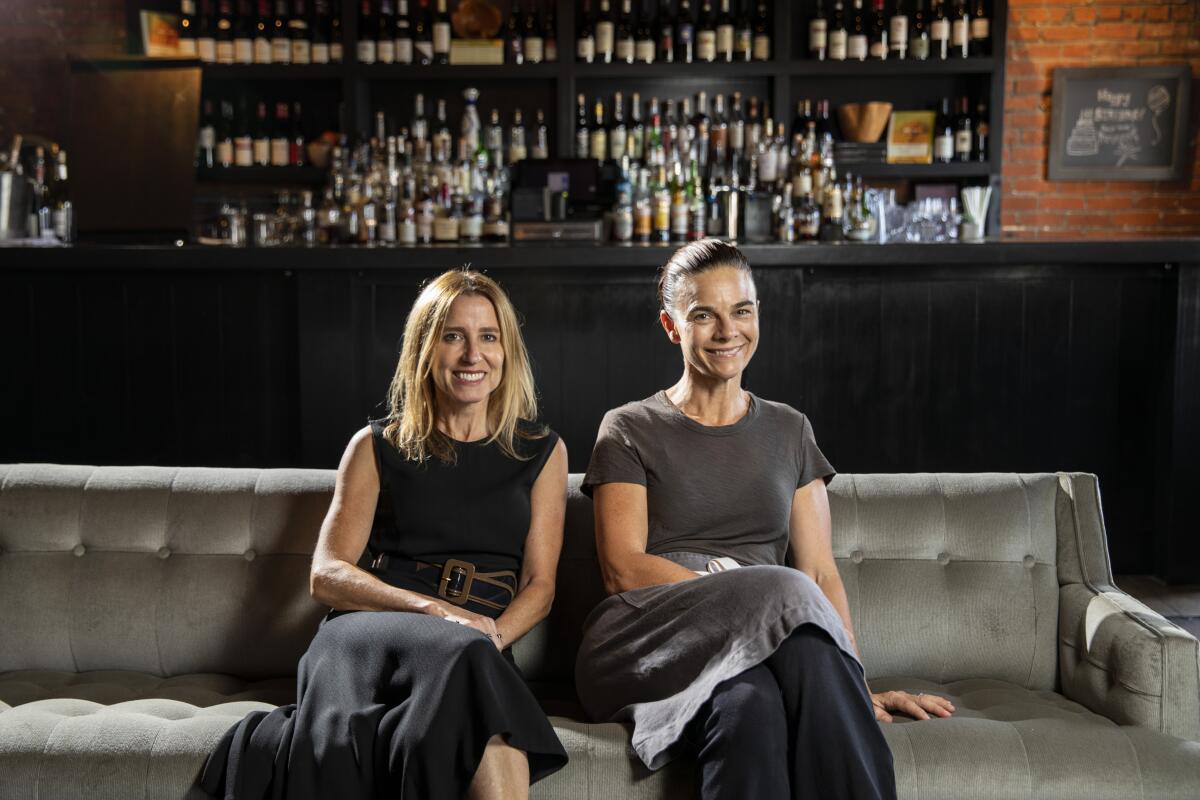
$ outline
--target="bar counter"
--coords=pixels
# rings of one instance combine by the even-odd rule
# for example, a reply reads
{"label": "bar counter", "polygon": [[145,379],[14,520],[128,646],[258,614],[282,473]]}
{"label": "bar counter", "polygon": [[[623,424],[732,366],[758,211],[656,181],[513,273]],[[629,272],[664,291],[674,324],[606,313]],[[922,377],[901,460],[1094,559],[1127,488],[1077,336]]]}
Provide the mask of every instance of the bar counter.
{"label": "bar counter", "polygon": [[[596,246],[565,243],[397,248],[247,248],[143,246],[0,247],[0,329],[8,346],[0,397],[0,459],[65,463],[335,467],[348,438],[371,417],[382,416],[407,312],[423,279],[466,262],[499,278],[522,315],[544,418],[568,443],[571,471],[583,471],[603,412],[672,384],[680,376],[680,356],[659,328],[653,278],[675,246]],[[1177,240],[881,245],[746,245],[761,297],[761,334],[744,384],[758,396],[791,404],[809,415],[822,450],[844,472],[1086,471],[1100,475],[1115,569],[1193,582],[1200,571],[1200,541],[1188,523],[1200,514],[1200,239]]]}

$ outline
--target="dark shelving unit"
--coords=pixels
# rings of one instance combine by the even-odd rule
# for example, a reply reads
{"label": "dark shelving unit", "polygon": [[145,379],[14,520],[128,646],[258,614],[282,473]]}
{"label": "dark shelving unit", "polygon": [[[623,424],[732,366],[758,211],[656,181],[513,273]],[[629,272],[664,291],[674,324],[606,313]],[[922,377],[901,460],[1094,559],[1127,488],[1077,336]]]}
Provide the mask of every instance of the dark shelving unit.
{"label": "dark shelving unit", "polygon": [[[712,95],[740,90],[768,100],[772,118],[790,123],[800,98],[828,98],[833,105],[868,100],[889,101],[898,109],[932,107],[941,96],[968,95],[972,100],[987,97],[990,150],[988,161],[929,165],[847,164],[844,169],[871,179],[923,182],[987,181],[996,187],[990,211],[992,230],[999,220],[999,187],[1003,130],[1004,64],[1007,26],[1007,0],[991,1],[992,56],[941,60],[825,61],[809,60],[801,50],[816,0],[773,0],[774,57],[767,62],[727,63],[584,64],[574,61],[574,37],[580,2],[558,3],[559,62],[530,65],[468,66],[356,64],[357,2],[341,0],[345,61],[335,65],[203,65],[206,89],[215,81],[237,86],[274,84],[299,93],[307,81],[329,101],[332,81],[340,81],[340,130],[364,132],[372,129],[373,111],[382,109],[391,116],[397,129],[406,123],[412,96],[421,91],[428,97],[427,113],[432,113],[434,97],[446,97],[452,121],[461,108],[461,89],[473,82],[481,89],[480,111],[484,118],[492,106],[500,109],[506,124],[512,108],[521,105],[530,124],[536,107],[544,108],[555,153],[568,154],[572,148],[576,94],[609,98],[614,91],[640,91],[644,100],[657,93],[660,97],[690,95],[702,89]],[[233,174],[217,170],[200,174],[201,180],[231,180]],[[498,5],[507,15],[509,0],[499,0]],[[308,173],[303,174],[287,182],[307,182]]]}
{"label": "dark shelving unit", "polygon": [[311,166],[298,167],[292,166],[267,166],[198,168],[197,173],[197,180],[203,183],[236,186],[251,186],[255,185],[270,186],[292,185],[299,186],[314,186],[322,184],[326,177],[326,170]]}

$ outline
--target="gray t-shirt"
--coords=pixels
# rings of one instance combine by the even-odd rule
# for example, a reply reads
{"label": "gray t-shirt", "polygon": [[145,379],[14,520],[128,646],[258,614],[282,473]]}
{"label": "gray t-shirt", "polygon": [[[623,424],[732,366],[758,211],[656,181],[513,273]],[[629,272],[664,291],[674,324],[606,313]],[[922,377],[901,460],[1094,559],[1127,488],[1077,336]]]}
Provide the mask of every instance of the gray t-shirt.
{"label": "gray t-shirt", "polygon": [[744,565],[784,565],[788,544],[789,521],[795,490],[820,477],[828,483],[836,472],[817,446],[808,417],[785,404],[763,400],[751,394],[748,414],[730,426],[705,426],[687,417],[660,391],[652,397],[611,410],[603,418],[582,489],[590,496],[594,486],[606,483],[634,483],[647,487],[648,525],[647,554],[685,551],[732,557]]}

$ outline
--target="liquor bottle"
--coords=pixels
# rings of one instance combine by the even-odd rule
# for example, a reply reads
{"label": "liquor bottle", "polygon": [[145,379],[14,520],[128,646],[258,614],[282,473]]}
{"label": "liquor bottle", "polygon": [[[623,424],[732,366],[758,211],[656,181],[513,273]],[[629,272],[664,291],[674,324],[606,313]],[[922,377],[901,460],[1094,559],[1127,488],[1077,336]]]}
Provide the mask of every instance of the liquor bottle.
{"label": "liquor bottle", "polygon": [[513,120],[510,132],[508,159],[511,164],[528,158],[527,134],[523,119],[522,111],[518,108],[513,111]]}
{"label": "liquor bottle", "polygon": [[615,59],[618,63],[633,63],[635,58],[636,42],[632,20],[632,13],[631,0],[622,0],[622,8],[616,30]]}
{"label": "liquor bottle", "polygon": [[271,162],[271,133],[266,102],[260,100],[257,104],[255,122],[252,133],[253,139],[252,144],[253,164],[257,166],[269,166]]}
{"label": "liquor bottle", "polygon": [[743,100],[741,91],[735,91],[731,97],[728,123],[729,149],[732,157],[739,158],[743,155],[746,147],[746,123],[742,110]]}
{"label": "liquor bottle", "polygon": [[269,158],[271,166],[288,166],[292,163],[290,138],[292,133],[288,102],[276,102],[274,128],[269,143]]}
{"label": "liquor bottle", "polygon": [[586,98],[582,93],[577,96],[577,104],[575,138],[575,150],[574,154],[576,158],[588,158],[590,150],[590,128],[586,106]]}
{"label": "liquor bottle", "polygon": [[362,64],[374,64],[377,59],[377,44],[379,29],[371,0],[360,0],[360,7],[358,23],[357,61]]}
{"label": "liquor bottle", "polygon": [[630,123],[628,128],[626,152],[632,160],[639,161],[644,159],[645,141],[645,127],[642,118],[640,93],[632,92],[630,103]]}
{"label": "liquor bottle", "polygon": [[234,126],[234,109],[232,100],[221,100],[221,114],[216,131],[216,160],[219,165],[227,168],[233,166],[234,160],[233,130]]}
{"label": "liquor bottle", "polygon": [[714,99],[713,113],[709,125],[709,140],[711,149],[714,154],[719,154],[718,161],[724,161],[729,151],[729,123],[726,114],[724,94],[717,94]]}
{"label": "liquor bottle", "polygon": [[545,41],[539,13],[537,6],[537,0],[529,0],[529,8],[524,16],[523,25],[523,46],[525,63],[542,63],[545,59]]}
{"label": "liquor bottle", "polygon": [[411,21],[409,15],[408,0],[398,0],[397,11],[393,28],[393,37],[396,62],[402,64],[411,64],[414,59],[414,43],[412,33]]}
{"label": "liquor bottle", "polygon": [[621,180],[618,181],[616,188],[617,198],[613,211],[612,237],[614,241],[624,243],[630,242],[633,238],[634,224],[634,215],[632,191],[626,172],[623,171]]}
{"label": "liquor bottle", "polygon": [[774,124],[772,119],[768,118],[766,124],[763,137],[759,141],[756,154],[758,171],[758,179],[765,184],[773,184],[778,176],[778,153],[776,149],[773,136]]}
{"label": "liquor bottle", "polygon": [[581,19],[576,38],[576,60],[585,63],[591,63],[595,60],[596,52],[596,40],[591,18],[590,0],[583,0]]}
{"label": "liquor bottle", "polygon": [[421,65],[429,65],[433,63],[434,56],[432,34],[432,22],[429,17],[428,0],[419,0],[419,6],[413,25],[414,51],[414,59]]}
{"label": "liquor bottle", "polygon": [[964,96],[959,99],[958,115],[955,126],[954,143],[954,156],[957,161],[966,162],[971,160],[974,141],[974,124],[970,115],[968,98]]}
{"label": "liquor bottle", "polygon": [[655,62],[656,50],[656,40],[651,23],[650,15],[646,13],[641,13],[638,18],[638,24],[635,31],[635,62],[649,64]]}
{"label": "liquor bottle", "polygon": [[234,24],[233,5],[232,0],[218,0],[216,31],[216,62],[222,64],[235,64]]}
{"label": "liquor bottle", "polygon": [[948,97],[944,97],[941,102],[940,109],[935,121],[933,149],[933,157],[935,162],[942,163],[949,163],[953,161],[955,148],[955,137],[954,122],[951,110],[951,102]]}
{"label": "liquor bottle", "polygon": [[311,30],[311,46],[310,55],[312,64],[326,64],[331,62],[333,58],[332,40],[333,36],[333,23],[329,0],[314,0],[314,15]]}
{"label": "liquor bottle", "polygon": [[689,165],[688,195],[689,199],[687,240],[694,241],[705,238],[707,234],[708,210],[705,194],[696,161],[692,160]]}
{"label": "liquor bottle", "polygon": [[932,0],[932,19],[930,25],[930,44],[932,55],[937,58],[944,60],[948,58],[950,53],[950,23],[946,15],[944,0]]}
{"label": "liquor bottle", "polygon": [[254,64],[254,20],[251,10],[250,0],[238,0],[236,16],[234,20],[233,36],[234,42],[234,62],[242,64]]}
{"label": "liquor bottle", "polygon": [[598,99],[595,101],[593,124],[590,130],[588,157],[602,162],[606,158],[608,146],[607,141],[607,131],[604,120],[604,106],[602,101]]}
{"label": "liquor bottle", "polygon": [[595,49],[596,59],[602,63],[612,63],[615,51],[616,28],[611,9],[610,0],[600,0],[599,15],[595,23]]}
{"label": "liquor bottle", "polygon": [[543,110],[539,108],[536,110],[535,119],[535,128],[534,143],[531,152],[531,158],[543,160],[548,159],[550,154],[549,143],[548,128]]}
{"label": "liquor bottle", "polygon": [[394,31],[395,22],[394,7],[392,0],[379,0],[378,29],[376,43],[376,56],[379,63],[386,64],[396,63],[396,43]]}
{"label": "liquor bottle", "polygon": [[195,0],[181,0],[179,28],[178,27],[179,44],[178,48],[180,56],[191,58],[198,57],[197,38],[197,24]]}
{"label": "liquor bottle", "polygon": [[735,29],[734,19],[730,12],[729,0],[720,0],[720,10],[715,24],[716,36],[716,60],[728,63],[734,61]]}
{"label": "liquor bottle", "polygon": [[926,5],[926,0],[916,0],[912,21],[912,29],[909,36],[909,55],[915,60],[927,60],[930,53],[930,35]]}
{"label": "liquor bottle", "polygon": [[196,22],[196,46],[197,56],[202,63],[216,63],[216,47],[214,18],[212,12],[211,0],[200,0],[200,12]]}
{"label": "liquor bottle", "polygon": [[329,27],[329,42],[330,62],[335,63],[343,63],[344,54],[340,0],[330,0]]}
{"label": "liquor bottle", "polygon": [[479,152],[482,145],[482,128],[477,107],[479,92],[477,88],[469,87],[463,90],[463,95],[465,103],[462,117],[460,123],[460,146],[465,150],[463,158],[473,159]]}
{"label": "liquor bottle", "polygon": [[252,124],[246,106],[246,99],[243,95],[239,101],[235,122],[233,142],[235,166],[244,167],[254,166],[254,141],[251,131]]}
{"label": "liquor bottle", "polygon": [[970,22],[965,0],[955,0],[951,30],[951,52],[954,57],[968,58],[969,52],[970,37],[969,28]]}
{"label": "liquor bottle", "polygon": [[607,157],[618,163],[626,153],[627,137],[627,129],[624,117],[624,99],[621,92],[615,92],[612,109],[612,122],[607,134],[608,142]]}
{"label": "liquor bottle", "polygon": [[868,46],[867,27],[863,7],[862,0],[853,0],[853,14],[851,27],[847,39],[847,59],[863,61],[868,57]]}
{"label": "liquor bottle", "polygon": [[557,63],[558,59],[557,32],[557,25],[555,17],[555,5],[553,1],[547,4],[543,24],[544,60],[548,63]]}
{"label": "liquor bottle", "polygon": [[660,165],[655,170],[653,183],[651,188],[653,211],[652,241],[661,243],[670,242],[671,214],[671,191],[666,179],[666,168]]}
{"label": "liquor bottle", "polygon": [[201,168],[212,169],[216,162],[216,119],[213,100],[209,98],[204,100],[202,107],[201,124],[198,132],[197,143],[196,165]]}
{"label": "liquor bottle", "polygon": [[[808,29],[808,49],[809,57],[818,60],[825,60],[828,55],[828,49],[831,33],[825,11],[823,0],[817,0],[815,15],[809,20]],[[841,0],[837,1],[837,6],[840,12]]]}
{"label": "liquor bottle", "polygon": [[805,241],[812,241],[817,239],[820,233],[821,219],[821,210],[814,201],[812,174],[806,170],[800,174],[800,199],[795,209],[797,239]]}
{"label": "liquor bottle", "polygon": [[982,100],[977,103],[976,109],[973,152],[975,160],[981,162],[988,161],[989,136],[988,109],[986,103]]}
{"label": "liquor bottle", "polygon": [[676,21],[672,7],[671,0],[660,0],[659,6],[655,21],[656,30],[657,56],[658,60],[667,63],[673,63],[675,59],[675,51]]}
{"label": "liquor bottle", "polygon": [[885,19],[884,0],[872,0],[873,9],[871,29],[869,44],[869,54],[871,58],[879,60],[886,60],[889,53],[889,24]]}
{"label": "liquor bottle", "polygon": [[970,55],[981,57],[990,55],[990,20],[983,0],[975,0],[970,17],[970,40],[969,49]]}
{"label": "liquor bottle", "polygon": [[679,0],[679,7],[675,25],[676,43],[676,55],[678,60],[684,63],[692,63],[696,57],[695,49],[696,45],[696,29],[690,0]]}
{"label": "liquor bottle", "polygon": [[449,56],[451,44],[451,24],[447,8],[446,0],[437,0],[437,9],[432,28],[433,40],[433,48],[434,64],[445,65],[449,63]]}
{"label": "liquor bottle", "polygon": [[819,238],[823,241],[842,241],[846,237],[843,225],[843,196],[841,188],[835,178],[826,183],[824,202],[822,206],[822,220]]}
{"label": "liquor bottle", "polygon": [[717,25],[716,14],[711,0],[704,0],[700,12],[700,19],[696,34],[696,60],[704,62],[714,62],[717,57]]}
{"label": "liquor bottle", "polygon": [[56,160],[56,172],[55,179],[50,187],[49,204],[51,211],[51,222],[54,234],[60,241],[69,243],[75,240],[75,224],[73,206],[69,198],[69,187],[67,163],[67,154],[65,150],[59,150]]}
{"label": "liquor bottle", "polygon": [[670,241],[682,242],[687,240],[689,217],[689,208],[688,185],[683,173],[682,163],[674,160],[671,167],[670,194]]}
{"label": "liquor bottle", "polygon": [[281,64],[289,64],[291,60],[291,48],[289,22],[290,14],[288,0],[275,0],[273,17],[270,37],[271,41],[271,57],[272,63]]}
{"label": "liquor bottle", "polygon": [[781,243],[794,243],[798,238],[795,210],[792,205],[793,189],[793,183],[789,181],[785,183],[782,199],[782,203],[776,215],[776,240]]}
{"label": "liquor bottle", "polygon": [[756,61],[768,61],[772,59],[771,44],[771,37],[767,3],[763,0],[759,0],[756,9],[752,35],[752,58]]}
{"label": "liquor bottle", "polygon": [[649,169],[642,168],[637,171],[637,179],[633,199],[633,214],[634,218],[633,233],[635,240],[642,243],[649,243],[652,237],[653,229],[653,204],[648,181],[649,175]]}
{"label": "liquor bottle", "polygon": [[271,17],[269,0],[257,0],[257,11],[254,28],[253,51],[253,57],[254,63],[263,64],[268,64],[272,62],[271,34],[273,29]]}
{"label": "liquor bottle", "polygon": [[733,56],[735,61],[746,62],[753,60],[753,50],[754,26],[749,8],[743,6],[736,18],[734,32]]}
{"label": "liquor bottle", "polygon": [[443,164],[449,162],[451,154],[452,138],[448,123],[445,98],[440,98],[436,101],[435,112],[435,125],[430,138],[433,158],[434,163]]}
{"label": "liquor bottle", "polygon": [[898,59],[903,59],[907,56],[908,44],[908,18],[903,9],[903,0],[895,0],[893,12],[888,21],[888,45],[891,57]]}
{"label": "liquor bottle", "polygon": [[311,42],[308,17],[305,7],[305,0],[294,0],[293,13],[289,21],[289,27],[291,43],[291,64],[311,64]]}
{"label": "liquor bottle", "polygon": [[835,0],[832,27],[829,28],[828,39],[828,59],[836,61],[846,61],[848,50],[848,33],[845,23],[845,14],[842,0]]}

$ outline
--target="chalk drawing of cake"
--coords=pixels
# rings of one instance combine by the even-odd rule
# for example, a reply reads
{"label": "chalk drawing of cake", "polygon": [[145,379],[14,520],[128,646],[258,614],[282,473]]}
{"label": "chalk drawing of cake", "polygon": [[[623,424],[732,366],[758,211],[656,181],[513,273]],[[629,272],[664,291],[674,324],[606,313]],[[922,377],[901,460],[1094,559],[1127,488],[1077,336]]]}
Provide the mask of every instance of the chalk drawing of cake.
{"label": "chalk drawing of cake", "polygon": [[1099,151],[1099,141],[1093,120],[1093,109],[1089,108],[1080,110],[1079,116],[1068,138],[1066,145],[1067,155],[1079,157],[1096,155]]}

